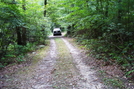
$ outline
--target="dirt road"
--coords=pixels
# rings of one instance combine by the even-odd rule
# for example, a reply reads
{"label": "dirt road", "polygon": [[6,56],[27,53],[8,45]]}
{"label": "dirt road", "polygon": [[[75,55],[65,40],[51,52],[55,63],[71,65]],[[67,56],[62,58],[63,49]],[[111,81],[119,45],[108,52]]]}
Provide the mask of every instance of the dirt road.
{"label": "dirt road", "polygon": [[98,78],[96,74],[97,72],[89,66],[85,65],[82,60],[86,58],[85,54],[83,54],[81,50],[77,49],[77,47],[73,46],[66,38],[56,36],[58,37],[50,37],[50,46],[48,51],[44,50],[42,51],[46,52],[46,56],[41,60],[40,60],[36,63],[25,68],[21,69],[10,76],[6,75],[7,76],[2,75],[7,79],[3,82],[3,81],[0,82],[1,86],[1,89],[111,89],[102,84],[102,81]]}

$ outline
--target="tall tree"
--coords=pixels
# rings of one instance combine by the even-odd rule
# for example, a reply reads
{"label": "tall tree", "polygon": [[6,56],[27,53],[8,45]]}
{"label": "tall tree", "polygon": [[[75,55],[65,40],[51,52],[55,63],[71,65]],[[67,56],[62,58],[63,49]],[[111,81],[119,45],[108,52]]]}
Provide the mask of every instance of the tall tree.
{"label": "tall tree", "polygon": [[[21,26],[17,27],[16,26],[17,37],[17,41],[18,45],[26,45],[26,28],[23,26],[19,27]],[[23,4],[22,3],[22,8],[25,14],[26,7],[25,6],[26,1],[24,0],[22,0]]]}
{"label": "tall tree", "polygon": [[[26,45],[26,40],[28,40],[26,39],[26,29],[25,26],[22,27],[22,42],[23,42],[22,45]],[[23,5],[22,5],[22,8],[23,8],[24,12],[25,13],[25,10],[26,10],[26,0],[23,0]],[[24,25],[25,25],[25,24]]]}
{"label": "tall tree", "polygon": [[44,0],[44,4],[45,8],[44,13],[44,18],[46,15],[46,10],[47,0]]}

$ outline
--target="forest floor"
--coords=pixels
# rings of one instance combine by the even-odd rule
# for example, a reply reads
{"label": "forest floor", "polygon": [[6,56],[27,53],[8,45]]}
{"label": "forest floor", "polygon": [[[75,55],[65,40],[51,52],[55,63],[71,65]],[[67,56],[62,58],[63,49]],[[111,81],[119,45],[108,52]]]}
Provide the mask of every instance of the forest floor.
{"label": "forest floor", "polygon": [[[0,89],[126,89],[123,83],[116,79],[110,78],[112,76],[117,76],[115,77],[123,76],[123,72],[116,66],[106,66],[108,67],[103,66],[99,66],[101,65],[105,64],[101,61],[95,61],[95,59],[87,55],[85,50],[84,49],[80,49],[74,42],[73,44],[73,39],[60,36],[54,36],[56,37],[50,36],[52,37],[49,37],[50,42],[48,46],[37,51],[33,52],[30,54],[28,54],[29,58],[33,60],[33,61],[20,64],[16,64],[5,67],[3,70],[0,70]],[[116,85],[111,87],[110,83]],[[132,86],[130,89],[134,89]],[[97,66],[101,67],[98,68]]]}

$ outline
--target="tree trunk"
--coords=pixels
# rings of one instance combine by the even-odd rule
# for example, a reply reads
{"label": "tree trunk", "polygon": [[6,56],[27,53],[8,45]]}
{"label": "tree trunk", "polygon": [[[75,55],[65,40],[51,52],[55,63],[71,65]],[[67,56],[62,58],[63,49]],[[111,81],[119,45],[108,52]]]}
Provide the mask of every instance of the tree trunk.
{"label": "tree trunk", "polygon": [[121,11],[122,13],[121,8],[121,0],[118,0],[118,23],[122,22],[121,21]]}
{"label": "tree trunk", "polygon": [[18,45],[22,45],[22,40],[21,31],[20,27],[16,27],[17,39],[17,43]]}
{"label": "tree trunk", "polygon": [[108,13],[109,7],[109,1],[107,0],[106,10],[105,15],[107,17],[108,17]]}
{"label": "tree trunk", "polygon": [[[24,27],[22,27],[22,45],[26,45],[26,28]],[[22,8],[24,11],[25,13],[26,8],[25,4],[25,0],[23,0]]]}
{"label": "tree trunk", "polygon": [[25,4],[25,0],[21,0],[23,1],[22,8],[25,12],[26,9]]}
{"label": "tree trunk", "polygon": [[[47,2],[47,0],[44,0],[44,5],[46,8]],[[46,15],[46,10],[44,10],[44,18]]]}
{"label": "tree trunk", "polygon": [[22,41],[23,41],[22,45],[26,45],[26,39],[27,41],[26,36],[26,28],[23,27],[22,30]]}

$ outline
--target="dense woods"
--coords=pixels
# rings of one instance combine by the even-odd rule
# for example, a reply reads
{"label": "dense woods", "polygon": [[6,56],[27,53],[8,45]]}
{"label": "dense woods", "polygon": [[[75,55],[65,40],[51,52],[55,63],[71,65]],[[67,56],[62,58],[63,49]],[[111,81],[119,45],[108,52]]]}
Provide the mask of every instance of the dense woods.
{"label": "dense woods", "polygon": [[50,1],[44,0],[1,0],[0,5],[0,58],[1,66],[16,60],[13,58],[23,53],[32,49],[33,43],[31,42],[38,44],[42,42],[46,39],[47,33],[47,29],[51,30],[55,27],[59,27],[67,29],[67,35],[73,37],[77,38],[78,42],[88,49],[90,54],[94,54],[94,57],[100,60],[105,60],[109,64],[116,63],[122,66],[123,69],[128,69],[128,75],[134,71],[134,15],[134,0],[48,0]]}
{"label": "dense woods", "polygon": [[106,61],[108,65],[114,63],[121,65],[123,69],[129,69],[127,73],[129,74],[133,72],[134,70],[134,19],[134,0],[55,0],[51,0],[49,1],[48,10],[48,15],[50,16],[54,23],[60,24],[62,26],[68,29],[68,35],[69,35],[78,39],[76,40],[88,49],[90,54],[94,54],[93,56],[98,59],[100,60],[104,60]]}
{"label": "dense woods", "polygon": [[34,49],[35,48],[34,45],[37,44],[45,44],[45,40],[47,36],[47,32],[46,29],[47,27],[45,22],[46,20],[44,17],[43,13],[44,11],[44,1],[40,0],[2,0],[0,2],[0,66],[2,67],[6,65],[11,63],[24,61],[22,58],[24,53],[25,53]]}

